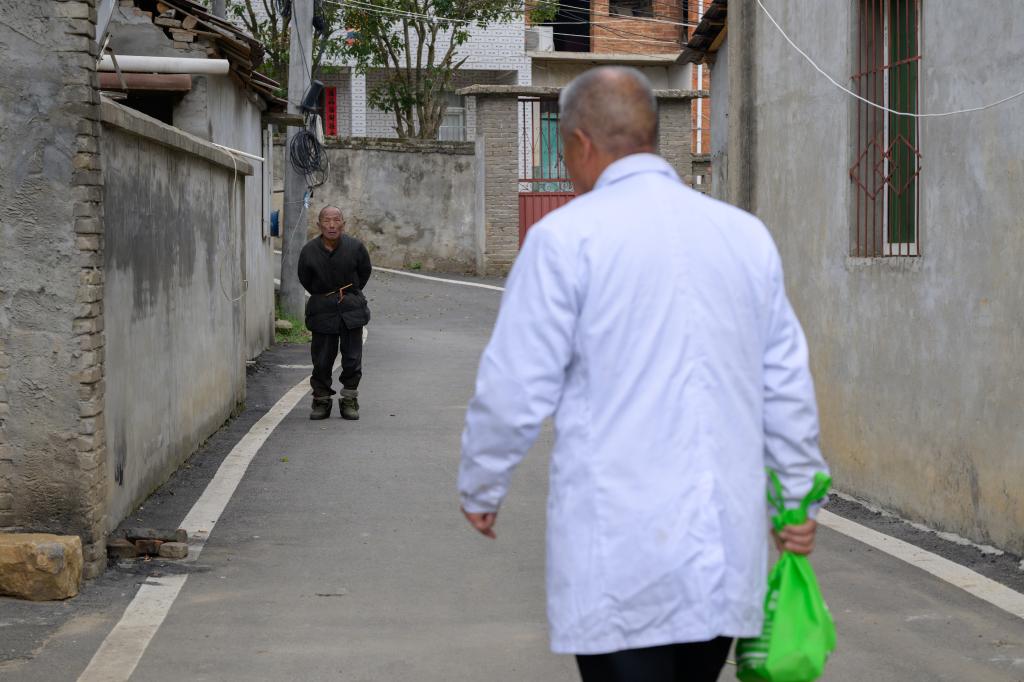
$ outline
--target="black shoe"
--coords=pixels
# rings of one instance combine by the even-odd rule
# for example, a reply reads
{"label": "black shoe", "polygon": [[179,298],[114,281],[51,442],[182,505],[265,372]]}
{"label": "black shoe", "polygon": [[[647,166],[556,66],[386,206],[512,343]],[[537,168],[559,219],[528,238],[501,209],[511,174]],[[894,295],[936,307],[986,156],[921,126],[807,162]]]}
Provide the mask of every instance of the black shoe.
{"label": "black shoe", "polygon": [[332,400],[329,398],[314,398],[312,408],[310,415],[310,420],[321,420],[329,418],[332,410]]}
{"label": "black shoe", "polygon": [[359,420],[359,406],[357,397],[359,393],[355,390],[349,390],[347,389],[342,391],[342,398],[339,399],[339,407],[342,418],[348,420]]}

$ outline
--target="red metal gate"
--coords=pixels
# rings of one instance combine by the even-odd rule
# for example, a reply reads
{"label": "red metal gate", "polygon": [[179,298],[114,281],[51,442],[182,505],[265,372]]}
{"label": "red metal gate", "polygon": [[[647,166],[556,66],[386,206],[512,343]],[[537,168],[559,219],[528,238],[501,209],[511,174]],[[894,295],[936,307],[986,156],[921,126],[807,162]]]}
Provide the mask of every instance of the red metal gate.
{"label": "red metal gate", "polygon": [[519,160],[519,236],[521,245],[529,229],[548,213],[567,203],[576,196],[564,162],[562,143],[558,129],[558,104],[556,100],[532,98],[521,98],[519,102],[519,137],[520,141]]}

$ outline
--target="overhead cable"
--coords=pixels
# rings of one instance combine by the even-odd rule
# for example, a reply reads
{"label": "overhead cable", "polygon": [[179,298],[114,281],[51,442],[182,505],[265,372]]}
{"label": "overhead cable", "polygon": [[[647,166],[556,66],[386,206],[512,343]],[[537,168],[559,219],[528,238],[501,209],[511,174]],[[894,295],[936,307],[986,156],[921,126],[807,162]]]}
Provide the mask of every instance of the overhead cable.
{"label": "overhead cable", "polygon": [[894,110],[863,97],[840,83],[825,71],[803,50],[794,42],[765,6],[761,0],[756,0],[757,4],[771,22],[793,49],[797,52],[819,73],[840,90],[868,105],[889,114],[914,118],[939,118],[987,110],[1024,96],[1024,90],[991,103],[980,106],[938,113],[913,113]]}

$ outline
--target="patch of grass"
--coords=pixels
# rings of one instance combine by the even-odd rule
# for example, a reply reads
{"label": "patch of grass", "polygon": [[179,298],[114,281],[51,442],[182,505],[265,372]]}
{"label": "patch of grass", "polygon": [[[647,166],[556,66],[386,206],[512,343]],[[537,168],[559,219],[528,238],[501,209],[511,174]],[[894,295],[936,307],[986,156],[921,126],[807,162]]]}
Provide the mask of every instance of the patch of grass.
{"label": "patch of grass", "polygon": [[287,344],[308,344],[311,340],[311,334],[306,328],[303,321],[287,315],[277,305],[275,313],[275,320],[286,320],[292,324],[292,329],[288,330],[283,330],[275,329],[275,342]]}
{"label": "patch of grass", "polygon": [[421,270],[423,266],[421,261],[417,261],[410,263],[409,269],[416,271]]}

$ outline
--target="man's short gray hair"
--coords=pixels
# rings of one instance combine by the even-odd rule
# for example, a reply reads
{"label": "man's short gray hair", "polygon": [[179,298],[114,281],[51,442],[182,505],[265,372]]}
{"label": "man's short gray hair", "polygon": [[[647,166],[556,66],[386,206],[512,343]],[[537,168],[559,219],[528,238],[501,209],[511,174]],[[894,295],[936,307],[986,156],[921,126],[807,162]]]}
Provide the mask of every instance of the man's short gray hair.
{"label": "man's short gray hair", "polygon": [[322,222],[323,217],[325,212],[332,209],[338,211],[344,221],[344,214],[342,210],[338,207],[334,205],[326,205],[319,211],[318,216],[318,222]]}
{"label": "man's short gray hair", "polygon": [[657,101],[649,81],[638,69],[622,66],[607,66],[588,70],[576,78],[562,90],[559,101],[562,132],[567,135],[578,129],[588,134],[598,148],[617,157],[653,149],[657,146],[658,132]]}

